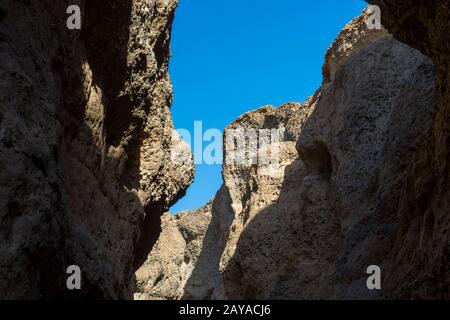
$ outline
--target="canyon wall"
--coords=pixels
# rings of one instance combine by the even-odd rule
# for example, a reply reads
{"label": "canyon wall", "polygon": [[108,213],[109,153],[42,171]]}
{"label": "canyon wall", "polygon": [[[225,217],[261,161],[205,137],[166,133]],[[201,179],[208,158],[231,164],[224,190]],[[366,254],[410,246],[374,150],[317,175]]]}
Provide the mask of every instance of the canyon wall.
{"label": "canyon wall", "polygon": [[[367,11],[346,26],[326,53],[322,87],[303,104],[290,103],[277,108],[269,106],[247,113],[238,119],[225,130],[225,140],[231,129],[277,129],[285,134],[271,146],[279,149],[280,161],[275,165],[258,164],[240,165],[226,163],[223,167],[223,186],[209,205],[199,210],[166,218],[162,233],[148,259],[137,273],[138,284],[136,297],[142,299],[343,299],[440,298],[448,296],[448,284],[442,274],[427,273],[399,262],[398,252],[402,250],[406,222],[403,214],[405,190],[418,153],[428,148],[432,140],[432,113],[435,109],[435,69],[430,58],[396,40],[385,30],[368,30],[366,23]],[[369,290],[366,284],[367,268],[373,264],[382,269],[382,290]],[[446,268],[445,260],[427,262],[436,268]],[[170,254],[174,236],[183,244]],[[411,237],[416,241],[422,241],[423,237],[417,230]],[[166,260],[155,259],[165,249]]]}
{"label": "canyon wall", "polygon": [[[380,6],[382,23],[397,39],[420,51],[432,59],[436,69],[436,107],[433,112],[432,136],[426,147],[418,150],[414,158],[413,165],[408,171],[408,176],[400,202],[398,236],[395,244],[394,259],[395,263],[391,271],[390,279],[398,279],[401,274],[410,274],[407,284],[396,281],[393,285],[403,290],[411,290],[411,297],[444,297],[449,298],[450,294],[450,70],[450,3],[446,0],[420,0],[412,2],[403,0],[371,0],[367,2]],[[408,289],[408,283],[412,284]]]}
{"label": "canyon wall", "polygon": [[[174,132],[169,109],[172,101],[172,89],[168,72],[170,32],[177,0],[157,0],[21,1],[5,0],[0,3],[0,272],[0,298],[9,299],[17,298],[38,299],[90,298],[103,299],[132,298],[135,271],[146,258],[160,231],[160,217],[182,194],[193,178],[193,166],[189,149]],[[82,289],[70,291],[66,288],[66,267],[78,264],[82,273]],[[67,8],[75,3],[81,7],[81,30],[69,30],[66,26]],[[171,162],[171,148],[183,149],[187,160],[181,165]]]}
{"label": "canyon wall", "polygon": [[[385,30],[369,30],[365,23],[367,12],[346,25],[326,54],[321,88],[303,104],[289,103],[280,107],[266,106],[240,117],[225,130],[225,138],[234,130],[272,129],[281,134],[280,140],[261,146],[261,154],[269,148],[279,149],[280,162],[264,164],[224,164],[223,185],[214,199],[201,209],[170,215],[167,210],[181,197],[192,180],[194,171],[190,149],[175,133],[170,113],[172,89],[168,72],[171,27],[177,0],[128,0],[22,1],[4,0],[0,2],[0,278],[0,299],[59,299],[83,298],[100,299],[132,299],[134,289],[136,299],[282,299],[449,298],[450,105],[449,101],[450,13],[448,0],[381,0],[367,1],[380,6]],[[378,265],[382,271],[382,290],[367,290],[367,266]],[[82,273],[82,290],[68,290],[66,268],[71,265],[79,266]],[[81,8],[81,30],[69,30],[66,25],[68,6],[76,4]],[[184,157],[184,161],[171,162],[171,150]]]}

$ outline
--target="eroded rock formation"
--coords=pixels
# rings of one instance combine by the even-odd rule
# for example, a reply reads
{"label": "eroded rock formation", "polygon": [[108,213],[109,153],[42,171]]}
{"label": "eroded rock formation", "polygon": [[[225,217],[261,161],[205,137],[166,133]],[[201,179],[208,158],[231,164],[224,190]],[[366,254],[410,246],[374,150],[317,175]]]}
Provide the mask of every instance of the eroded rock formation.
{"label": "eroded rock formation", "polygon": [[[172,89],[168,73],[170,31],[177,0],[55,1],[19,1],[7,0],[0,3],[0,240],[0,298],[132,298],[134,271],[145,259],[160,231],[160,215],[183,194],[194,174],[191,161],[178,165],[170,161],[171,149],[184,143],[175,135],[169,110],[172,99]],[[69,291],[66,287],[66,268],[74,263],[82,270],[82,290]],[[76,3],[81,7],[82,30],[69,30],[66,26],[66,8]]]}
{"label": "eroded rock formation", "polygon": [[[0,298],[98,298],[131,298],[135,283],[138,299],[262,299],[449,298],[450,112],[449,102],[450,10],[448,0],[369,0],[382,8],[382,21],[387,30],[367,30],[365,13],[347,25],[326,53],[322,87],[304,104],[290,103],[277,108],[269,106],[244,114],[227,128],[225,136],[235,129],[275,129],[282,134],[280,140],[262,148],[278,147],[280,162],[274,164],[223,165],[224,184],[214,199],[201,209],[172,216],[166,213],[192,180],[193,168],[189,149],[174,132],[170,112],[172,92],[168,71],[170,32],[177,0],[87,0],[47,2],[3,0],[0,4],[0,278]],[[383,272],[383,290],[366,290],[366,267],[379,264]],[[82,291],[69,291],[66,287],[66,268],[74,263],[82,270]],[[68,30],[66,24],[68,5],[81,6],[82,30]],[[171,150],[175,148],[186,156],[186,162],[171,162]],[[134,271],[143,264],[134,283]]]}
{"label": "eroded rock formation", "polygon": [[[408,178],[400,201],[398,237],[395,244],[394,259],[395,263],[390,274],[390,278],[399,291],[410,292],[409,297],[444,297],[449,298],[450,294],[450,77],[450,3],[446,0],[421,0],[415,1],[371,0],[367,2],[381,6],[382,23],[397,39],[419,50],[432,59],[436,69],[436,108],[433,112],[432,136],[427,147],[418,149],[412,166],[408,171]],[[405,274],[409,274],[409,281],[403,283],[395,280]]]}
{"label": "eroded rock formation", "polygon": [[[410,180],[409,174],[418,150],[427,149],[432,139],[432,113],[435,108],[435,71],[431,60],[420,52],[396,40],[384,30],[369,30],[366,25],[367,12],[345,27],[327,52],[322,86],[304,105],[290,104],[277,108],[269,106],[244,114],[225,130],[239,128],[264,128],[279,129],[286,133],[277,143],[281,157],[280,165],[270,169],[265,165],[223,165],[224,184],[211,204],[197,212],[166,218],[166,225],[155,249],[169,248],[168,238],[175,232],[180,239],[188,222],[200,221],[193,236],[182,243],[195,242],[195,250],[177,247],[177,251],[165,261],[156,261],[157,252],[153,251],[138,273],[140,298],[229,299],[319,299],[414,298],[438,298],[448,295],[446,284],[435,283],[434,273],[421,275],[420,270],[403,266],[399,260],[398,252],[407,249],[401,246],[405,238],[404,187]],[[367,269],[371,264],[380,266],[383,273],[383,289],[372,291],[366,287]],[[445,261],[427,260],[435,268],[445,268]],[[424,235],[416,229],[412,239],[420,242]]]}

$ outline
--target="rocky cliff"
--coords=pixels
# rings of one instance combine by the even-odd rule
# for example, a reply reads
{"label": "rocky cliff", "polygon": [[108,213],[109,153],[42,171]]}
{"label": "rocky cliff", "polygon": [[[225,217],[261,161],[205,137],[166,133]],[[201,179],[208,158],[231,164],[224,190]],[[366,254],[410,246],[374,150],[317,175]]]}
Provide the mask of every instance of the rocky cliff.
{"label": "rocky cliff", "polygon": [[[183,194],[194,174],[191,161],[178,165],[170,161],[171,147],[186,148],[174,132],[169,108],[172,100],[172,90],[168,73],[170,35],[176,0],[52,1],[23,1],[3,0],[0,4],[0,186],[0,298],[132,298],[134,271],[143,262],[160,232],[160,215]],[[66,268],[74,263],[82,270],[82,289],[70,291],[66,287]],[[81,7],[81,30],[68,30],[66,9],[74,3]]]}
{"label": "rocky cliff", "polygon": [[382,23],[397,39],[419,50],[432,59],[436,69],[436,107],[433,112],[432,136],[426,148],[420,148],[415,155],[400,202],[398,236],[395,244],[394,257],[395,264],[391,272],[391,278],[395,279],[404,274],[410,274],[409,286],[396,281],[395,285],[402,289],[411,291],[411,297],[450,297],[450,149],[450,3],[446,0],[420,0],[416,1],[372,0],[367,2],[381,6]]}
{"label": "rocky cliff", "polygon": [[[449,298],[450,118],[449,100],[450,12],[448,0],[376,0],[367,1],[380,6],[384,30],[367,29],[367,11],[347,25],[326,53],[321,88],[303,104],[289,103],[279,107],[267,106],[241,116],[225,130],[225,140],[238,132],[246,136],[238,150],[252,150],[240,155],[249,158],[247,163],[224,163],[223,184],[213,200],[201,209],[169,215],[169,207],[181,197],[194,176],[190,151],[174,131],[170,113],[172,91],[168,71],[171,27],[177,0],[124,0],[0,1],[0,211],[0,298],[53,299],[87,298],[96,299],[131,299],[135,289],[137,299],[280,299]],[[374,264],[382,269],[382,290],[368,290],[366,268]],[[82,290],[68,290],[66,268],[78,264],[82,273]],[[77,4],[81,10],[81,30],[67,29],[67,7]],[[277,162],[252,162],[265,157],[274,150]],[[171,150],[185,155],[185,161],[171,162]],[[277,139],[257,135],[268,129]],[[225,148],[226,158],[233,153]]]}
{"label": "rocky cliff", "polygon": [[[200,210],[165,218],[165,225],[154,249],[138,273],[138,298],[175,299],[320,299],[415,298],[448,298],[448,285],[442,272],[448,265],[440,254],[445,245],[445,231],[435,235],[434,228],[447,229],[448,220],[407,219],[405,198],[411,181],[411,171],[418,167],[417,154],[428,148],[432,140],[432,113],[435,109],[435,69],[430,58],[396,40],[385,30],[368,30],[366,12],[345,27],[327,52],[323,69],[324,81],[321,88],[304,104],[291,103],[277,108],[270,106],[247,113],[238,119],[225,130],[225,140],[231,129],[276,129],[284,134],[270,146],[279,149],[280,161],[275,164],[225,164],[223,168],[223,186],[210,204]],[[414,246],[423,242],[429,236],[440,242],[429,254],[438,253],[434,260],[426,260],[426,271],[433,269],[431,273],[421,273],[409,254],[431,248],[432,242],[420,249]],[[382,271],[382,290],[368,290],[366,268],[372,265],[378,265]],[[173,237],[183,244],[170,254]],[[424,203],[409,203],[410,209],[428,206]],[[413,220],[425,224],[418,229]],[[163,261],[156,259],[165,250]]]}

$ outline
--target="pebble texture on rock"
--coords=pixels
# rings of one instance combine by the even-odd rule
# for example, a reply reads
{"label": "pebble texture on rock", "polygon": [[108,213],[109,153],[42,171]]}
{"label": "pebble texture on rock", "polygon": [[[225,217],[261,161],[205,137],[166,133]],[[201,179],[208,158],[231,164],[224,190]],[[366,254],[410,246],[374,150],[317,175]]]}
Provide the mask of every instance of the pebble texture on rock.
{"label": "pebble texture on rock", "polygon": [[[196,249],[176,251],[166,263],[160,263],[156,269],[153,257],[159,254],[153,251],[137,275],[139,282],[147,284],[142,287],[141,297],[175,298],[192,299],[371,299],[410,297],[411,292],[425,292],[433,289],[430,282],[425,289],[421,283],[411,282],[410,274],[397,274],[392,281],[410,286],[394,287],[383,280],[383,291],[370,291],[366,285],[368,265],[379,265],[385,275],[390,275],[396,268],[394,252],[402,220],[398,214],[403,188],[407,181],[407,173],[418,149],[427,148],[431,138],[431,114],[434,109],[435,71],[431,60],[419,52],[396,40],[384,30],[369,30],[365,23],[367,16],[366,12],[346,26],[327,52],[322,87],[304,104],[291,103],[277,108],[269,106],[244,114],[225,130],[239,128],[270,128],[286,132],[277,144],[281,157],[280,165],[268,172],[265,165],[223,165],[224,184],[211,205],[181,217],[167,218],[171,224],[183,224],[184,219],[197,219],[205,230],[203,216],[212,216],[205,234],[195,233]],[[170,248],[166,240],[173,231],[170,227],[163,229],[157,248]],[[177,295],[171,295],[173,286],[177,287]],[[444,293],[440,288],[431,297]],[[178,265],[178,272],[171,272]]]}
{"label": "pebble texture on rock", "polygon": [[[180,166],[171,161],[171,148],[186,148],[174,131],[169,109],[172,101],[172,89],[168,73],[170,32],[177,0],[55,1],[21,1],[5,0],[0,3],[0,237],[0,298],[43,298],[132,298],[135,271],[146,258],[160,231],[160,216],[181,196],[193,177],[192,160]],[[66,288],[66,268],[74,263],[82,270],[82,290],[70,291]],[[70,30],[66,28],[67,6],[77,4],[81,7],[82,30]]]}

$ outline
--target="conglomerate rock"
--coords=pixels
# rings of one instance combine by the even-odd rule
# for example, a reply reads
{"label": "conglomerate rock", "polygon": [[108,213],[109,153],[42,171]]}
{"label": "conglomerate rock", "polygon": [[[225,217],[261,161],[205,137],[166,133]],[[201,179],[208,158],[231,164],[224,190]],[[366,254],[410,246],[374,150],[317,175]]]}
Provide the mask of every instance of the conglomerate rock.
{"label": "conglomerate rock", "polygon": [[[184,143],[175,135],[169,110],[172,99],[172,89],[168,73],[170,33],[177,0],[155,0],[23,1],[3,0],[0,5],[0,272],[0,298],[132,298],[135,270],[145,259],[160,231],[159,217],[180,197],[193,178],[193,166],[191,160],[182,165],[171,162],[171,149]],[[66,268],[74,263],[82,270],[82,290],[69,291],[66,287]],[[81,30],[70,30],[66,27],[67,7],[75,4],[81,7]]]}
{"label": "conglomerate rock", "polygon": [[[432,283],[413,283],[409,273],[391,275],[397,264],[394,254],[402,219],[398,214],[403,187],[407,182],[407,174],[417,151],[428,147],[431,139],[431,114],[434,109],[435,71],[431,60],[417,51],[397,41],[384,30],[369,30],[366,24],[368,12],[364,12],[347,26],[328,50],[324,67],[324,81],[322,87],[303,105],[291,103],[279,108],[269,106],[248,113],[238,119],[225,130],[225,142],[232,129],[276,129],[285,134],[269,146],[279,149],[280,161],[276,164],[247,164],[225,163],[223,167],[223,185],[211,205],[188,214],[169,219],[167,225],[186,225],[179,219],[198,219],[202,227],[195,227],[196,250],[177,250],[166,263],[159,263],[156,273],[152,257],[159,255],[154,251],[138,273],[139,283],[146,283],[141,292],[150,297],[157,293],[158,298],[211,299],[354,299],[409,297],[413,291],[419,297],[430,297],[418,293],[436,291],[431,297],[437,297],[444,293],[442,287],[432,288]],[[383,290],[369,290],[366,284],[367,268],[373,264],[382,269]],[[172,230],[164,227],[157,247],[170,249],[167,239]],[[180,257],[187,255],[189,263],[188,272],[184,274],[185,262]],[[211,220],[203,235],[197,231],[205,230],[203,216]],[[177,287],[177,295],[171,295],[171,287]],[[178,272],[172,272],[174,266],[179,266]]]}

